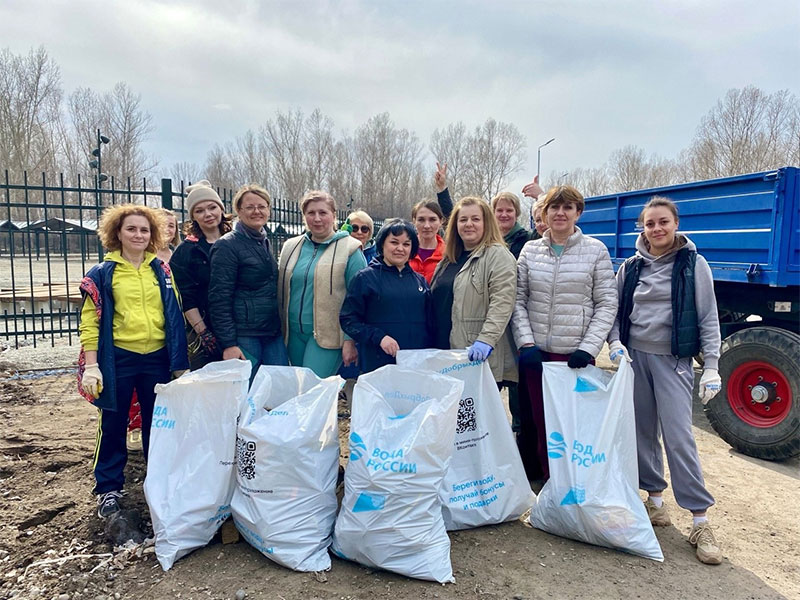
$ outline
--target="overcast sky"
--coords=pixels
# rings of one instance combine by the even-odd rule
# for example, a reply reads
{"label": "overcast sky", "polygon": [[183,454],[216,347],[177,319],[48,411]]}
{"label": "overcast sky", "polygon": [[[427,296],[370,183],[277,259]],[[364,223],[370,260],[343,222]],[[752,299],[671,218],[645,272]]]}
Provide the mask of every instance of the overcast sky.
{"label": "overcast sky", "polygon": [[611,1],[589,0],[450,2],[421,1],[265,2],[231,0],[186,2],[58,0],[1,0],[0,5],[0,45],[20,54],[42,44],[61,68],[65,93],[83,85],[105,92],[122,80],[138,93],[155,121],[148,151],[158,156],[163,174],[178,160],[203,164],[208,150],[260,125],[278,110],[320,108],[342,130],[351,131],[371,116],[388,110],[396,125],[413,130],[426,145],[434,128],[461,120],[473,128],[489,117],[516,124],[528,141],[528,172],[516,178],[511,188],[518,188],[535,173],[537,146],[554,136],[557,140],[542,151],[542,173],[601,165],[613,150],[630,143],[669,158],[688,145],[701,118],[728,89],[753,84],[769,92],[785,88],[800,96],[800,2],[796,0]]}

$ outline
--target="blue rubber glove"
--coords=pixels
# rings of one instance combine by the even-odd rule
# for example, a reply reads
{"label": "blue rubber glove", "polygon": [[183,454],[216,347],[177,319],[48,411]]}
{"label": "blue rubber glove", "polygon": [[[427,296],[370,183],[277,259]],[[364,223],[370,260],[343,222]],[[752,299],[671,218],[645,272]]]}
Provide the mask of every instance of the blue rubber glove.
{"label": "blue rubber glove", "polygon": [[468,354],[468,359],[471,361],[484,361],[488,359],[493,350],[493,347],[480,341],[475,341],[472,345],[467,348]]}

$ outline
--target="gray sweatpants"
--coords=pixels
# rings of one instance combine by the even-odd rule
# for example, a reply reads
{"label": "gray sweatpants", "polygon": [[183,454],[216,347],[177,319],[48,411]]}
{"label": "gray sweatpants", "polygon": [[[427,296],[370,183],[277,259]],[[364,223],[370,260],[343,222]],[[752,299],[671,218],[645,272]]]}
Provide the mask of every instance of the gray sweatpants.
{"label": "gray sweatpants", "polygon": [[664,476],[663,456],[660,436],[663,440],[669,466],[674,495],[678,504],[689,511],[701,512],[715,503],[705,486],[696,445],[692,430],[692,401],[694,374],[691,358],[677,359],[671,356],[651,354],[629,348],[634,374],[634,398],[639,476],[639,488],[649,492],[663,491],[668,486]]}

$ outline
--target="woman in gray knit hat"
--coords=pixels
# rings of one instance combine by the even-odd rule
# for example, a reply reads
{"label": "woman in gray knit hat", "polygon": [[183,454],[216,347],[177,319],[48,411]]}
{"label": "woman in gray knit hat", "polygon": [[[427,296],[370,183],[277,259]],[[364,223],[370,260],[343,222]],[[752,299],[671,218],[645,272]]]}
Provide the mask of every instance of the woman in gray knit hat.
{"label": "woman in gray knit hat", "polygon": [[668,484],[664,478],[663,452],[660,437],[664,442],[675,499],[679,505],[692,512],[694,524],[688,540],[696,549],[696,557],[705,564],[721,564],[722,554],[705,512],[715,501],[705,486],[692,428],[692,400],[694,384],[693,356],[703,351],[705,366],[699,384],[700,397],[704,405],[720,391],[721,381],[717,368],[721,344],[720,331],[711,270],[690,239],[677,231],[679,221],[677,206],[667,198],[653,197],[640,213],[639,222],[643,229],[636,242],[637,252],[620,267],[617,273],[619,308],[616,320],[608,337],[611,358],[615,363],[623,359],[631,361],[634,372],[634,403],[637,438],[639,485],[648,495],[645,505],[653,526],[666,526],[672,524],[661,495]]}
{"label": "woman in gray knit hat", "polygon": [[181,293],[185,318],[189,327],[189,339],[190,361],[192,369],[197,369],[212,361],[221,359],[221,350],[214,334],[209,312],[208,292],[210,277],[210,258],[211,248],[220,237],[232,229],[230,217],[224,214],[224,206],[219,196],[206,179],[186,187],[188,193],[185,204],[189,219],[184,225],[185,240],[175,250],[170,262],[170,266]]}

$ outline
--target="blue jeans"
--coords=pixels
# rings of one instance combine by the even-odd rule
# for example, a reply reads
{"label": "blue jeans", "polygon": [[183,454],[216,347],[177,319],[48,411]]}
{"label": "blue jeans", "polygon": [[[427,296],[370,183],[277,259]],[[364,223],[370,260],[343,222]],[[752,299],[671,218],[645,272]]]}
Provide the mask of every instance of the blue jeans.
{"label": "blue jeans", "polygon": [[261,365],[271,365],[288,366],[289,362],[286,347],[283,340],[281,335],[273,337],[237,336],[237,344],[250,362],[252,366],[250,380],[251,384],[256,374]]}

